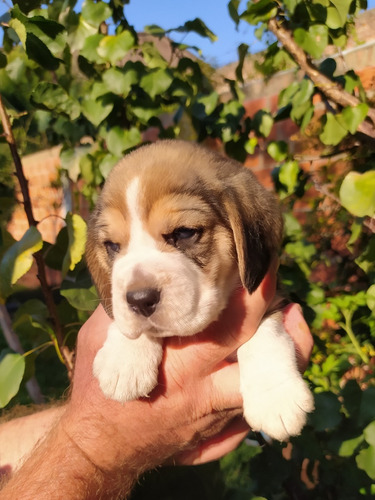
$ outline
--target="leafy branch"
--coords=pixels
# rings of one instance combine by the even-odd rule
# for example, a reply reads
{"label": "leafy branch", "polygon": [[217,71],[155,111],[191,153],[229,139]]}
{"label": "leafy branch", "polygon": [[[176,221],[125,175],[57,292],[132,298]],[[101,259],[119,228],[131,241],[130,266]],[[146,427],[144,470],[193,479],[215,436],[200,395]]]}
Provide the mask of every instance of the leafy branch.
{"label": "leafy branch", "polygon": [[[333,81],[321,72],[312,61],[305,51],[297,44],[291,32],[274,17],[268,21],[268,28],[277,38],[284,48],[286,50],[319,90],[329,99],[343,107],[357,107],[361,102],[357,98],[346,91],[337,83]],[[365,121],[358,126],[358,131],[374,139],[375,139],[375,131],[374,127],[375,121],[375,109],[369,108],[368,112],[368,116],[371,120],[373,124]]]}
{"label": "leafy branch", "polygon": [[[37,275],[53,326],[56,338],[58,350],[61,354],[64,363],[67,369],[69,377],[71,377],[73,368],[73,354],[64,343],[63,330],[57,312],[51,289],[48,283],[46,273],[46,268],[43,255],[42,250],[38,250],[34,255],[35,261],[38,269]],[[21,190],[24,208],[28,221],[29,227],[37,227],[38,221],[35,219],[28,186],[28,182],[25,176],[20,156],[19,156],[16,143],[8,115],[3,102],[2,96],[0,94],[0,116],[3,126],[4,135],[9,146],[15,167],[17,177]]]}

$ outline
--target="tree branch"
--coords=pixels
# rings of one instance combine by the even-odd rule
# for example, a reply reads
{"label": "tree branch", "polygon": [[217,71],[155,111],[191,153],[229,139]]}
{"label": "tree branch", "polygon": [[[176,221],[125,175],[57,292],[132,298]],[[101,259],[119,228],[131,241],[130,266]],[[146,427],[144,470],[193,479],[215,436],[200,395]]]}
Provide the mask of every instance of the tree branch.
{"label": "tree branch", "polygon": [[[268,23],[268,29],[272,32],[287,51],[319,90],[329,99],[344,107],[353,107],[358,105],[362,102],[354,96],[347,92],[339,85],[323,74],[319,70],[313,63],[301,47],[297,45],[290,31],[281,25],[276,18],[272,18]],[[364,121],[358,128],[358,131],[372,138],[375,138],[375,131],[374,127],[375,121],[375,109],[369,107],[368,116],[373,124]]]}
{"label": "tree branch", "polygon": [[[37,276],[39,280],[44,298],[52,321],[59,349],[67,369],[69,377],[72,377],[73,363],[73,355],[67,346],[64,345],[64,338],[61,324],[58,317],[56,306],[54,302],[52,292],[49,286],[46,275],[46,270],[42,251],[37,251],[34,256],[37,266]],[[37,226],[38,222],[35,220],[28,186],[28,182],[24,174],[22,163],[18,152],[10,121],[3,103],[2,97],[0,94],[0,118],[2,122],[5,137],[10,149],[16,171],[16,175],[19,182],[23,199],[23,203],[29,226]]]}

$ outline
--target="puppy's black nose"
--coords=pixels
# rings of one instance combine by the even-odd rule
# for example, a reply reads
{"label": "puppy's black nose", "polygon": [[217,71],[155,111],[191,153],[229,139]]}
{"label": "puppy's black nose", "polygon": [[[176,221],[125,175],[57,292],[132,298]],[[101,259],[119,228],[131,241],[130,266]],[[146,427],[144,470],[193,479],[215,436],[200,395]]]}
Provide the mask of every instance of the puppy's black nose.
{"label": "puppy's black nose", "polygon": [[155,312],[156,307],[160,300],[160,291],[156,289],[152,288],[146,288],[137,290],[126,292],[126,299],[130,307],[135,313],[140,314],[146,317],[150,316]]}

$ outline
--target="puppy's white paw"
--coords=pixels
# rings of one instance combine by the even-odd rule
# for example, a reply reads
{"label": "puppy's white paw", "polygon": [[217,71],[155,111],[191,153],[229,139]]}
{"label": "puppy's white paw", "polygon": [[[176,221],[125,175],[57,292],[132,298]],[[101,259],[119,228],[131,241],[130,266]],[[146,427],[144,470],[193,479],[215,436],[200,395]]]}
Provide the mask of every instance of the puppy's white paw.
{"label": "puppy's white paw", "polygon": [[294,344],[284,329],[281,316],[275,315],[264,319],[256,334],[247,342],[239,348],[237,353],[240,370],[240,387],[244,403],[244,414],[245,418],[254,431],[263,431],[272,438],[282,441],[299,434],[306,422],[307,414],[313,410],[314,406],[313,396],[300,374],[297,367]]}
{"label": "puppy's white paw", "polygon": [[100,387],[106,397],[122,402],[148,396],[157,384],[158,376],[158,369],[162,356],[162,342],[158,339],[150,338],[145,335],[140,336],[138,339],[130,339],[122,335],[115,324],[113,322],[109,329],[107,338],[103,346],[98,352],[94,360],[93,368],[94,376],[98,379]]}
{"label": "puppy's white paw", "polygon": [[253,380],[251,385],[242,388],[243,392],[244,406],[244,417],[254,431],[262,431],[272,438],[281,441],[287,440],[291,436],[299,435],[306,422],[307,414],[314,409],[314,402],[313,397],[307,385],[299,375],[289,377],[282,380],[275,380],[275,385],[272,387],[265,387],[261,380]]}

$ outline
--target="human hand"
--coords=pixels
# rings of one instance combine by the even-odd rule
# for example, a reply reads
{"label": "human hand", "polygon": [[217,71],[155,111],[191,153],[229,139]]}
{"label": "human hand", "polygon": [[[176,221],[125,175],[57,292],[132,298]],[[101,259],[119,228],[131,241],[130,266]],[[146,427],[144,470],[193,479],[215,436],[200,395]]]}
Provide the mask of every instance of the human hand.
{"label": "human hand", "polygon": [[[160,371],[159,384],[149,397],[123,404],[105,398],[92,374],[92,363],[97,351],[103,344],[110,321],[100,306],[81,330],[78,342],[78,350],[72,395],[63,418],[63,424],[69,436],[96,467],[102,470],[120,473],[125,467],[129,474],[129,463],[135,475],[168,461],[179,463],[199,463],[217,458],[234,449],[250,430],[242,418],[242,399],[238,389],[239,385],[238,364],[230,360],[231,354],[254,334],[274,295],[276,270],[271,269],[258,289],[250,297],[243,289],[234,294],[229,305],[218,320],[198,336],[166,339],[164,357]],[[288,330],[294,333],[303,362],[307,361],[311,348],[311,340],[305,330],[300,337],[301,329],[293,324]],[[286,317],[290,319],[292,310],[299,323],[306,326],[301,315],[291,307]]]}

